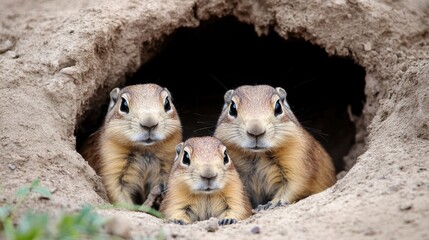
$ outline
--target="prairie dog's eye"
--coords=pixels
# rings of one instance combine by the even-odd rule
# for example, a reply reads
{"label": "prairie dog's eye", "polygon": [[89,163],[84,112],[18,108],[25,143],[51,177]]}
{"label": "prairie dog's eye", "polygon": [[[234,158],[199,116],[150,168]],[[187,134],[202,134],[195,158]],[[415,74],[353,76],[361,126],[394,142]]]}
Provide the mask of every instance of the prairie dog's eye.
{"label": "prairie dog's eye", "polygon": [[274,111],[274,115],[277,116],[283,113],[283,111],[281,105],[280,100],[277,100],[275,104]]}
{"label": "prairie dog's eye", "polygon": [[226,150],[225,149],[224,156],[224,165],[228,164],[230,160],[229,161],[229,157]]}
{"label": "prairie dog's eye", "polygon": [[121,97],[121,100],[120,111],[125,113],[129,113],[129,106],[127,100],[125,98]]}
{"label": "prairie dog's eye", "polygon": [[167,111],[171,110],[171,106],[170,101],[168,95],[165,99],[164,104],[164,108],[165,112],[169,112]]}
{"label": "prairie dog's eye", "polygon": [[182,160],[182,164],[190,166],[188,165],[190,165],[190,161],[189,154],[187,151],[184,151],[184,154]]}
{"label": "prairie dog's eye", "polygon": [[231,101],[231,103],[229,111],[229,115],[234,116],[232,117],[237,117],[237,110],[236,105],[234,101]]}

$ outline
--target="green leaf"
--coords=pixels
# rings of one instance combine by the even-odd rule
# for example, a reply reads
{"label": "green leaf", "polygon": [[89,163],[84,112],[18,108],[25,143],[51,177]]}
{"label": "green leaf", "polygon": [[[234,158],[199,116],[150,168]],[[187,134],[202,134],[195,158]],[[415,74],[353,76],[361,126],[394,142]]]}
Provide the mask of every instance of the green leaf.
{"label": "green leaf", "polygon": [[70,215],[72,214],[65,214],[61,219],[58,224],[59,236],[57,236],[61,239],[68,239],[83,238],[83,236],[92,236],[90,237],[95,238],[101,234],[101,230],[105,220],[97,214],[92,211],[92,208],[88,207],[84,207],[76,214]]}
{"label": "green leaf", "polygon": [[138,210],[149,214],[156,217],[161,218],[163,218],[163,214],[160,212],[152,208],[150,208],[146,206],[143,205],[139,207]]}
{"label": "green leaf", "polygon": [[11,206],[7,205],[6,206],[0,207],[0,221],[4,222],[11,214]]}
{"label": "green leaf", "polygon": [[4,232],[6,236],[6,239],[11,240],[15,240],[15,228],[14,228],[12,220],[9,218],[8,218],[3,222]]}
{"label": "green leaf", "polygon": [[164,217],[162,213],[152,208],[148,207],[144,205],[127,204],[121,203],[114,203],[116,204],[111,204],[99,205],[98,208],[101,209],[126,209],[132,211],[138,211],[147,213],[158,218],[162,218]]}
{"label": "green leaf", "polygon": [[39,186],[40,181],[37,177],[36,179],[34,179],[31,185],[31,188],[35,188]]}
{"label": "green leaf", "polygon": [[46,188],[39,185],[40,181],[36,178],[30,185],[19,188],[16,192],[17,200],[16,204],[6,204],[0,207],[0,239],[15,240],[43,240],[41,239],[59,240],[92,239],[96,240],[115,239],[103,232],[103,226],[107,220],[94,212],[92,206],[84,206],[79,212],[72,214],[63,213],[60,218],[56,218],[54,223],[49,223],[49,218],[47,213],[35,213],[27,211],[19,220],[18,224],[15,226],[12,220],[12,216],[19,207],[25,200],[31,192],[37,193],[44,197],[50,198],[53,194]]}
{"label": "green leaf", "polygon": [[19,188],[16,193],[16,196],[21,199],[26,198],[30,191],[30,187],[29,186],[25,186],[20,188]]}
{"label": "green leaf", "polygon": [[78,233],[77,234],[76,228],[73,227],[74,223],[74,220],[72,215],[63,215],[60,220],[57,226],[58,232],[57,236],[59,240],[60,239],[70,238],[77,237]]}
{"label": "green leaf", "polygon": [[37,186],[33,188],[33,191],[40,194],[44,197],[49,198],[51,198],[52,194],[51,193],[47,188],[41,186]]}
{"label": "green leaf", "polygon": [[19,223],[16,229],[16,240],[26,240],[33,239],[31,240],[42,239],[46,239],[48,235],[48,217],[47,213],[39,214],[28,212],[21,218]]}

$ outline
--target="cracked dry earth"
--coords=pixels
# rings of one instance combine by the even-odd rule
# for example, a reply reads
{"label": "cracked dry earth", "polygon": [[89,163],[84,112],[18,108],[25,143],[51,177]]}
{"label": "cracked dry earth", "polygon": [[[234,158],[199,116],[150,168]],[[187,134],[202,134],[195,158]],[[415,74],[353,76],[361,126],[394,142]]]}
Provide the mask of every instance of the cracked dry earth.
{"label": "cracked dry earth", "polygon": [[2,204],[13,201],[15,190],[38,176],[42,184],[54,192],[50,200],[31,199],[23,208],[45,210],[53,214],[76,209],[85,204],[105,204],[104,190],[100,179],[76,150],[76,131],[91,110],[102,106],[107,94],[112,88],[123,83],[144,64],[156,55],[163,40],[180,27],[197,28],[203,20],[233,16],[241,22],[253,25],[256,33],[262,36],[273,30],[282,38],[298,37],[321,47],[330,55],[349,57],[365,69],[365,89],[366,101],[361,115],[354,120],[356,128],[355,143],[345,158],[347,168],[335,185],[325,191],[291,205],[260,212],[236,224],[214,229],[210,220],[184,226],[170,224],[145,213],[111,209],[98,211],[103,215],[113,217],[128,228],[131,238],[155,237],[162,231],[168,239],[367,239],[429,239],[429,2],[425,0],[340,0],[318,1],[277,0],[273,1],[223,0],[122,1],[102,0],[87,1],[43,0],[0,0],[0,7],[0,134],[0,200]]}

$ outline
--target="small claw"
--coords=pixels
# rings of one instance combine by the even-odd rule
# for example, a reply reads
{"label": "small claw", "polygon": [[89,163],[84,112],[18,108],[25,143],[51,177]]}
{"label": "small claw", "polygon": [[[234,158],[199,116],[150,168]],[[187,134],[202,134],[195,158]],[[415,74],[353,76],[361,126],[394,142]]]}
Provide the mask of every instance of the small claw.
{"label": "small claw", "polygon": [[171,222],[175,223],[176,224],[183,225],[187,224],[182,220],[178,219],[175,219],[169,222]]}
{"label": "small claw", "polygon": [[259,205],[254,209],[252,209],[253,214],[254,213],[257,213],[263,210],[263,208],[262,210],[263,205]]}
{"label": "small claw", "polygon": [[222,219],[218,221],[218,224],[221,225],[228,225],[237,223],[238,221],[237,219],[227,218],[223,219]]}
{"label": "small claw", "polygon": [[256,207],[256,212],[260,212],[260,211],[269,209],[271,207],[272,203],[270,202],[267,203],[263,205],[261,204]]}
{"label": "small claw", "polygon": [[263,206],[263,209],[266,210],[271,208],[272,207],[272,203],[270,202],[269,202]]}
{"label": "small claw", "polygon": [[280,199],[277,203],[269,202],[263,205],[259,205],[254,209],[251,211],[254,213],[261,212],[259,211],[265,210],[277,208],[277,207],[289,205],[288,202],[282,202]]}
{"label": "small claw", "polygon": [[290,204],[289,203],[285,201],[286,202],[282,202],[281,200],[279,200],[274,207],[274,208],[282,206],[286,206]]}

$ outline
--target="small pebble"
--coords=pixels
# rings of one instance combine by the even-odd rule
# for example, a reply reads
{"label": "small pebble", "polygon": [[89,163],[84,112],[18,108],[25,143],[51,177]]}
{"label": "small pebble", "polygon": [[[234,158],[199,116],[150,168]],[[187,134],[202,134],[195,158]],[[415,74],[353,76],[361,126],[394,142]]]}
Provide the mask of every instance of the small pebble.
{"label": "small pebble", "polygon": [[413,205],[410,203],[403,203],[405,204],[401,204],[399,207],[399,210],[402,211],[406,211],[411,209]]}
{"label": "small pebble", "polygon": [[0,39],[0,54],[4,53],[10,50],[14,47],[15,43],[16,42],[12,40],[14,39]]}
{"label": "small pebble", "polygon": [[6,52],[7,56],[12,59],[14,59],[19,58],[19,54],[18,54],[14,51],[9,50],[9,51]]}
{"label": "small pebble", "polygon": [[259,226],[256,226],[251,229],[251,233],[255,234],[259,234],[260,233],[260,229]]}
{"label": "small pebble", "polygon": [[218,221],[216,219],[212,218],[208,221],[207,227],[206,225],[206,230],[209,232],[214,232],[218,230],[219,228]]}
{"label": "small pebble", "polygon": [[348,172],[346,171],[342,171],[337,174],[337,179],[339,180],[343,178],[347,175]]}
{"label": "small pebble", "polygon": [[414,222],[414,220],[410,219],[405,219],[404,222],[405,224],[409,224]]}
{"label": "small pebble", "polygon": [[390,186],[388,189],[393,192],[397,192],[399,189],[399,187],[397,186]]}
{"label": "small pebble", "polygon": [[11,170],[15,170],[16,168],[17,167],[13,164],[9,163],[8,166]]}
{"label": "small pebble", "polygon": [[368,42],[364,44],[364,50],[367,51],[371,51],[372,49],[372,44],[369,42]]}
{"label": "small pebble", "polygon": [[107,232],[108,233],[114,236],[117,236],[125,239],[129,239],[131,236],[131,223],[127,218],[116,216],[106,223],[105,228]]}

